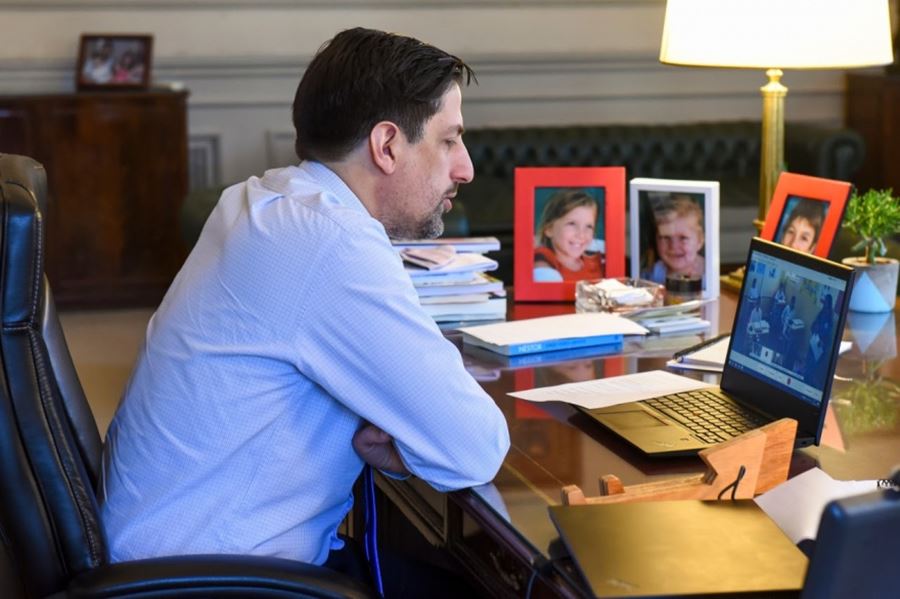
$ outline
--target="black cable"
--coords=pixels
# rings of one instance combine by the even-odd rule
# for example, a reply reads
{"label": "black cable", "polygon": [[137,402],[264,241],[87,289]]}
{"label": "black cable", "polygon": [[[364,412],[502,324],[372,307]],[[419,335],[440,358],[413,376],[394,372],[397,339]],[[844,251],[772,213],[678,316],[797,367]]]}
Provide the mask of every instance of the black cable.
{"label": "black cable", "polygon": [[534,584],[538,577],[541,575],[549,577],[553,574],[553,569],[556,563],[567,559],[571,559],[571,555],[560,555],[555,557],[547,558],[542,555],[538,555],[534,557],[531,564],[532,570],[525,593],[524,599],[530,599]]}
{"label": "black cable", "polygon": [[717,499],[721,500],[724,494],[731,488],[731,495],[730,499],[735,501],[736,497],[736,493],[740,482],[744,476],[746,472],[745,466],[741,465],[738,472],[736,479],[731,483],[723,488],[718,494]]}

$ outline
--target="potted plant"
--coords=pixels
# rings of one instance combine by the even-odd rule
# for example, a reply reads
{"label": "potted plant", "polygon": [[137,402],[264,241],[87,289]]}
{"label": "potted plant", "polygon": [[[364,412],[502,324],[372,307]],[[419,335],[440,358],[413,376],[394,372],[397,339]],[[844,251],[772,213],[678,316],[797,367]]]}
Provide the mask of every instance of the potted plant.
{"label": "potted plant", "polygon": [[888,250],[884,239],[900,231],[900,198],[893,196],[891,189],[883,190],[871,189],[862,194],[854,194],[847,208],[843,226],[861,239],[850,251],[864,251],[864,256],[844,258],[842,262],[859,270],[853,290],[849,307],[851,311],[870,312],[885,312],[894,309],[900,264],[896,258],[884,257]]}

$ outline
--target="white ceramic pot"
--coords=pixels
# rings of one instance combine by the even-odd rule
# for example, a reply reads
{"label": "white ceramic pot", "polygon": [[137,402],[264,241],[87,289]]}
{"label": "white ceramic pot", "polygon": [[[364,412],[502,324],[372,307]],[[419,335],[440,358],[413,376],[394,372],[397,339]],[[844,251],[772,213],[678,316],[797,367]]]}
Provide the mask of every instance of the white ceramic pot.
{"label": "white ceramic pot", "polygon": [[854,268],[858,271],[849,306],[850,311],[874,313],[887,312],[893,310],[895,305],[900,264],[896,258],[876,258],[876,264],[867,264],[863,257],[851,257],[842,259],[843,263]]}

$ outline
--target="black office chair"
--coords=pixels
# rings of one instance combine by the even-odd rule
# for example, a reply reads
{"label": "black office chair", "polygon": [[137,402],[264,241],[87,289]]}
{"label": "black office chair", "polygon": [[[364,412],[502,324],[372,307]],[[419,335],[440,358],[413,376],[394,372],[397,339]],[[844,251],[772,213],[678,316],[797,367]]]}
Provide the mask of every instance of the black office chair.
{"label": "black office chair", "polygon": [[885,481],[893,486],[868,493],[829,502],[822,513],[801,599],[841,599],[848,597],[864,599],[900,596],[900,487],[900,467]]}
{"label": "black office chair", "polygon": [[44,272],[44,228],[41,214],[46,198],[46,178],[43,166],[24,156],[0,155],[0,313],[0,494],[0,594],[3,598],[61,596],[86,597],[179,597],[202,596],[297,597],[374,597],[369,588],[326,568],[283,559],[235,555],[177,556],[111,564],[95,493],[100,473],[101,440],[69,354]]}

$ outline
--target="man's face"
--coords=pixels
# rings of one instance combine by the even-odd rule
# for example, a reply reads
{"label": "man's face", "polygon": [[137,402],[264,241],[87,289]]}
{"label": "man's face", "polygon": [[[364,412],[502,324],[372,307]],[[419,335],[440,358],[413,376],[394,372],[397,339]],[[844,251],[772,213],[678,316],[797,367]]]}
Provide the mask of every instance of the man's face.
{"label": "man's face", "polygon": [[471,182],[473,175],[473,165],[462,140],[463,122],[461,111],[461,92],[459,86],[453,83],[443,97],[440,110],[426,122],[422,138],[414,144],[409,144],[404,155],[409,157],[398,165],[397,171],[391,177],[389,208],[382,221],[389,236],[396,239],[438,237],[443,231],[442,214],[450,210],[459,184]]}

